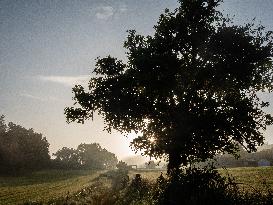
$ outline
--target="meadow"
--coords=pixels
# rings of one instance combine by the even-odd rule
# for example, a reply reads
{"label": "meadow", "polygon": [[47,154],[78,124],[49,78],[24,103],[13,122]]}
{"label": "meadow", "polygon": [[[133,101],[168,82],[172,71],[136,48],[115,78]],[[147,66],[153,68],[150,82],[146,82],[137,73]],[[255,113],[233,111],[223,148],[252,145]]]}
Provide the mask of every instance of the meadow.
{"label": "meadow", "polygon": [[[46,202],[53,201],[61,197],[65,197],[68,195],[72,195],[86,187],[90,186],[97,179],[98,179],[102,171],[74,170],[75,171],[52,170],[36,172],[28,176],[18,177],[0,177],[0,205],[21,204],[29,201],[34,202]],[[251,191],[264,190],[268,187],[273,191],[273,167],[255,167],[251,168],[243,168],[221,169],[219,170],[222,175],[230,175],[234,177],[240,188]],[[129,173],[130,178],[133,178],[136,173],[141,174],[143,178],[146,178],[150,180],[155,180],[161,173],[161,171],[155,170],[136,170]]]}
{"label": "meadow", "polygon": [[91,171],[85,170],[75,170],[71,171],[59,170],[50,170],[46,171],[42,171],[36,172],[28,176],[14,177],[0,177],[0,205],[19,204],[24,203],[29,201],[34,202],[45,202],[52,201],[58,198],[72,194],[85,187],[91,184],[93,179],[99,176],[100,172]]}
{"label": "meadow", "polygon": [[239,186],[242,190],[246,190],[252,192],[263,191],[268,192],[266,191],[271,190],[273,193],[273,167],[240,167],[240,168],[220,169],[220,173],[225,176],[229,175],[235,178],[235,180],[239,185]]}

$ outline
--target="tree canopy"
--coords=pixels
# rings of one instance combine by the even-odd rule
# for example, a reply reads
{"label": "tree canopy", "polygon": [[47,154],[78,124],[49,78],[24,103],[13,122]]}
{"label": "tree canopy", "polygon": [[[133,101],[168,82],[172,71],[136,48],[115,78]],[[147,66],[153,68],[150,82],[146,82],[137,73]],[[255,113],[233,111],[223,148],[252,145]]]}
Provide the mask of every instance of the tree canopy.
{"label": "tree canopy", "polygon": [[17,125],[11,122],[6,125],[3,114],[0,118],[0,161],[1,173],[10,174],[17,173],[23,171],[36,170],[47,167],[50,163],[49,146],[47,139],[40,134],[33,131],[33,129],[27,129],[19,125]]}
{"label": "tree canopy", "polygon": [[178,8],[173,11],[165,10],[154,27],[155,31],[152,36],[139,35],[136,31],[130,30],[124,46],[127,50],[127,63],[112,57],[98,58],[94,72],[96,76],[91,78],[88,91],[80,85],[76,85],[73,89],[76,106],[66,108],[65,112],[68,122],[75,121],[83,123],[88,119],[93,119],[94,111],[103,117],[106,127],[109,132],[114,129],[124,133],[136,132],[140,135],[132,141],[132,147],[137,150],[141,150],[147,155],[154,157],[167,156],[169,163],[168,167],[169,171],[196,161],[203,161],[214,156],[219,152],[236,153],[239,143],[249,151],[255,151],[257,146],[263,143],[263,132],[267,126],[272,124],[272,117],[262,109],[270,104],[260,100],[258,93],[272,90],[272,32],[267,32],[262,25],[256,26],[252,23],[244,25],[235,25],[218,11],[219,0],[181,0]]}
{"label": "tree canopy", "polygon": [[151,160],[145,163],[145,168],[148,169],[155,169],[156,167],[157,166],[158,166],[157,162],[156,164],[154,160]]}
{"label": "tree canopy", "polygon": [[77,150],[73,149],[74,148],[62,147],[64,148],[60,149],[55,153],[52,155],[56,157],[54,160],[55,164],[55,166],[68,169],[77,169],[81,167],[81,165],[79,157]]}
{"label": "tree canopy", "polygon": [[116,155],[102,148],[98,143],[87,144],[83,143],[85,144],[80,144],[76,149],[64,147],[56,152],[54,155],[56,157],[55,162],[60,162],[60,166],[64,168],[75,169],[81,168],[96,169],[111,169],[115,168],[118,161]]}

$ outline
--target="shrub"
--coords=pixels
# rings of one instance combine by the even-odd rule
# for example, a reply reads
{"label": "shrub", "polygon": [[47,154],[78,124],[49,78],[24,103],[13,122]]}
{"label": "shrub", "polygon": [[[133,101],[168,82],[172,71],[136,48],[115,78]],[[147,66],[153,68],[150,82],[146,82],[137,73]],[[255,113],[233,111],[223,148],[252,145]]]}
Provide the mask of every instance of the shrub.
{"label": "shrub", "polygon": [[131,182],[127,188],[121,192],[119,199],[116,203],[116,205],[135,205],[154,204],[153,194],[154,184],[149,181],[150,180],[144,179],[142,178],[140,174],[136,174],[134,179]]}
{"label": "shrub", "polygon": [[[205,204],[216,205],[273,205],[273,200],[272,195],[268,187],[268,194],[263,194],[260,190],[253,193],[249,192],[244,192],[240,190],[238,185],[232,177],[224,177],[219,174],[217,170],[210,166],[202,168],[191,167],[183,169],[178,176],[167,179],[161,179],[159,184],[157,186],[159,191],[157,192],[158,196],[154,196],[157,205],[178,205],[182,204],[191,205],[203,205]],[[160,185],[162,189],[159,189]]]}

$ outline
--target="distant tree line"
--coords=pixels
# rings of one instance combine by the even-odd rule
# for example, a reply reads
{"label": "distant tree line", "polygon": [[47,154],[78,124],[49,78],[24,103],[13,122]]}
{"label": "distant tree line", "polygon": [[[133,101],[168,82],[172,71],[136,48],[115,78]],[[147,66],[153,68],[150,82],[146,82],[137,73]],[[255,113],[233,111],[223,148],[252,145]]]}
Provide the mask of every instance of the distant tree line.
{"label": "distant tree line", "polygon": [[217,156],[216,159],[218,166],[233,167],[254,167],[259,165],[259,161],[263,160],[268,161],[271,166],[273,165],[273,148],[267,149],[262,150],[262,151],[251,153],[246,152],[241,146],[238,154],[239,158],[234,158],[234,156],[228,154],[220,155]]}
{"label": "distant tree line", "polygon": [[98,143],[88,144],[80,144],[76,149],[64,147],[52,155],[56,157],[52,160],[49,153],[49,144],[46,138],[42,134],[34,132],[34,129],[27,129],[19,125],[17,125],[11,122],[7,123],[5,122],[5,118],[2,114],[0,117],[0,174],[19,174],[44,169],[111,169],[115,168],[118,161],[117,157],[112,153],[101,147]]}
{"label": "distant tree line", "polygon": [[153,160],[151,160],[145,163],[145,168],[148,169],[155,169],[157,165],[158,167],[158,164]]}
{"label": "distant tree line", "polygon": [[88,169],[113,169],[115,168],[118,161],[116,155],[110,152],[103,148],[97,143],[94,143],[90,144],[80,144],[76,149],[64,147],[53,154],[56,158],[53,160],[55,167],[59,168],[72,169],[83,169],[81,168]]}
{"label": "distant tree line", "polygon": [[48,167],[50,163],[49,144],[46,138],[42,136],[42,134],[34,132],[33,129],[27,129],[19,125],[10,122],[6,125],[5,120],[3,114],[0,118],[0,174],[11,174],[29,170],[36,170]]}

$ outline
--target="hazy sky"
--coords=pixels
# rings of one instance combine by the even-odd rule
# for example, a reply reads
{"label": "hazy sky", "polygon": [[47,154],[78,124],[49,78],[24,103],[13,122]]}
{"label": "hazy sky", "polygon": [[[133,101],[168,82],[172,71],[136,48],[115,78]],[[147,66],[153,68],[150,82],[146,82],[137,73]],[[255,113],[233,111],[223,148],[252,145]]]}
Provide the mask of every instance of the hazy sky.
{"label": "hazy sky", "polygon": [[[94,122],[88,122],[84,125],[74,124],[65,124],[64,107],[73,105],[71,88],[77,83],[83,84],[87,83],[95,62],[96,57],[110,54],[125,60],[124,50],[122,46],[127,35],[125,30],[136,29],[140,34],[153,34],[153,26],[157,21],[159,15],[167,8],[174,9],[178,4],[176,0],[85,0],[78,1],[74,0],[0,0],[0,114],[6,115],[6,120],[11,121],[44,134],[50,143],[50,151],[54,152],[63,146],[74,147],[83,142],[89,143],[97,142],[110,151],[115,152],[120,159],[131,153],[129,146],[129,140],[117,133],[108,134],[103,128],[103,123],[100,117],[96,117]],[[226,0],[220,7],[226,14],[235,15],[235,22],[240,24],[256,17],[256,21],[260,22],[270,30],[273,30],[273,0]],[[269,128],[265,134],[267,142],[273,143],[273,128]],[[273,94],[263,96],[272,102],[272,107],[269,111],[273,114]]]}

